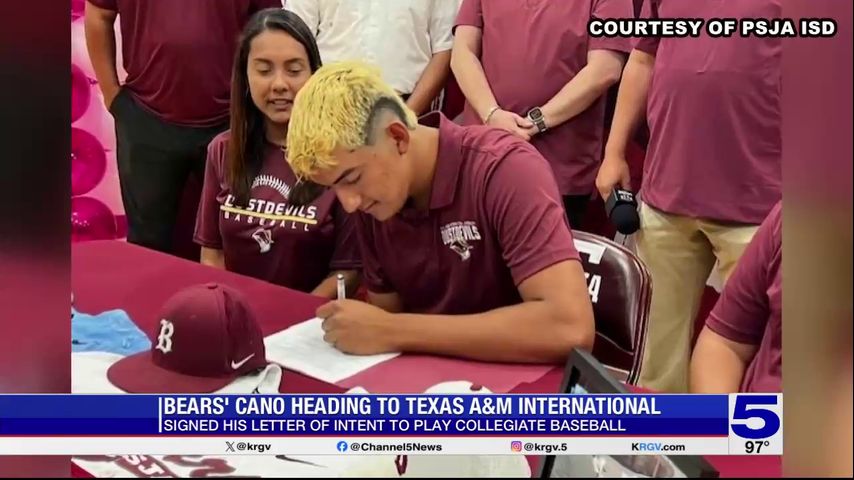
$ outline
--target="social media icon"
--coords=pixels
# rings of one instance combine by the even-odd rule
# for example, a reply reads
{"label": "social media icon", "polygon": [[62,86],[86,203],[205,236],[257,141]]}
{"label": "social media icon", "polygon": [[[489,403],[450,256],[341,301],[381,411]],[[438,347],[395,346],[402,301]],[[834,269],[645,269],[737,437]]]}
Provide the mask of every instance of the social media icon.
{"label": "social media icon", "polygon": [[511,444],[511,451],[516,452],[521,452],[522,450],[522,442],[520,441],[512,441]]}
{"label": "social media icon", "polygon": [[347,442],[343,441],[339,441],[337,444],[337,449],[339,452],[343,452],[347,451],[348,447],[348,446]]}

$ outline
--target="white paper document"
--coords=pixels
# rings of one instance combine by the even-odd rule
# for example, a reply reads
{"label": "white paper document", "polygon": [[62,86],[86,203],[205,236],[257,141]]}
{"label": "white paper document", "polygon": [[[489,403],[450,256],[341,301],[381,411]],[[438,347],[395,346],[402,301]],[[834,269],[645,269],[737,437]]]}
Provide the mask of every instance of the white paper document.
{"label": "white paper document", "polygon": [[324,333],[321,327],[322,319],[316,317],[266,337],[265,344],[267,359],[287,368],[328,383],[335,383],[399,355],[395,353],[372,355],[349,355],[338,350],[323,340]]}

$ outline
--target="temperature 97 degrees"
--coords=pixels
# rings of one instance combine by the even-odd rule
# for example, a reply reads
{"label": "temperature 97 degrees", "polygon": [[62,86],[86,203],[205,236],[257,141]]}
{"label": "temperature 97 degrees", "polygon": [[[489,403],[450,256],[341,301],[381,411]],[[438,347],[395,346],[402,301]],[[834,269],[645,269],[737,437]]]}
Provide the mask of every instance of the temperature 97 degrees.
{"label": "temperature 97 degrees", "polygon": [[770,442],[766,440],[762,441],[762,440],[749,440],[745,442],[745,454],[760,454],[763,447],[768,447],[770,444]]}

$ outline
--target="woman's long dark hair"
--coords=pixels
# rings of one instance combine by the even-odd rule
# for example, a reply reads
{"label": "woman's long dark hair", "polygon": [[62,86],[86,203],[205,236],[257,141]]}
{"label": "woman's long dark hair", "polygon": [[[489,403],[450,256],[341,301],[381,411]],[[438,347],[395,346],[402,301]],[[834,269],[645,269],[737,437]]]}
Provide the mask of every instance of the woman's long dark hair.
{"label": "woman's long dark hair", "polygon": [[303,45],[308,55],[310,69],[313,74],[321,65],[321,59],[314,36],[310,29],[298,15],[280,8],[271,8],[257,12],[248,22],[241,35],[233,65],[230,107],[230,138],[227,156],[227,180],[238,204],[243,205],[247,204],[252,182],[259,173],[262,166],[265,146],[265,116],[254,104],[249,89],[247,73],[248,59],[251,43],[255,37],[268,30],[275,30],[285,32]]}

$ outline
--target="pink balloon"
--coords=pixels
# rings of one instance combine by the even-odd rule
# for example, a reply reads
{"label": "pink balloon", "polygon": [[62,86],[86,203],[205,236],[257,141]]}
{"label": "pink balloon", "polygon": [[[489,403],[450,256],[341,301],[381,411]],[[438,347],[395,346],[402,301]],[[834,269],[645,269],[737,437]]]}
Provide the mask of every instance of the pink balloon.
{"label": "pink balloon", "polygon": [[72,195],[74,196],[86,194],[98,185],[105,176],[107,161],[105,150],[102,144],[90,133],[84,130],[71,127],[71,139]]}
{"label": "pink balloon", "polygon": [[71,214],[72,242],[113,239],[117,239],[117,230],[116,219],[113,213],[102,201],[89,197],[73,197],[71,201]]}
{"label": "pink balloon", "polygon": [[77,66],[72,64],[71,73],[71,122],[73,123],[82,117],[89,107],[91,99],[91,85],[89,79],[82,69]]}
{"label": "pink balloon", "polygon": [[85,4],[85,0],[71,0],[71,16],[72,22],[78,19],[84,15]]}

